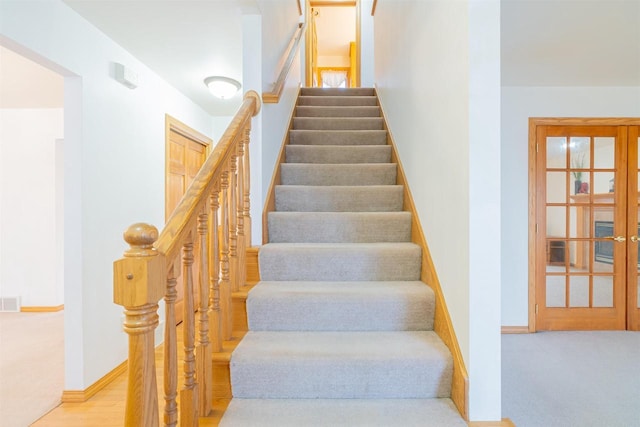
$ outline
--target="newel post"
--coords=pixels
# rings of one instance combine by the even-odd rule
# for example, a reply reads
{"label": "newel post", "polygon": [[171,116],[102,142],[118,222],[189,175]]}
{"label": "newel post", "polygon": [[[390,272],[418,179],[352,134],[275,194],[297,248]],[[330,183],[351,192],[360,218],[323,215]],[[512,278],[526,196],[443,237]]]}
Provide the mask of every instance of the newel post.
{"label": "newel post", "polygon": [[158,301],[164,296],[165,266],[164,257],[158,254],[152,245],[158,239],[158,230],[152,225],[140,223],[130,226],[124,233],[124,238],[131,248],[124,253],[124,257],[114,263],[114,302],[124,307],[124,330],[129,336],[128,381],[125,415],[125,426],[155,426],[159,425],[158,396],[154,352],[154,331],[158,324]]}

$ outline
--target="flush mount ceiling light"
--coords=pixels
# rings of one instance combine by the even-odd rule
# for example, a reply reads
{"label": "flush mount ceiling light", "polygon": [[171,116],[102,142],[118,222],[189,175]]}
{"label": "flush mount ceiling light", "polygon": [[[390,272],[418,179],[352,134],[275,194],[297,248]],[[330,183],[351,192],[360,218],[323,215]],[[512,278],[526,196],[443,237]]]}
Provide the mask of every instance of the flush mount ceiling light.
{"label": "flush mount ceiling light", "polygon": [[227,99],[232,97],[240,90],[241,86],[240,82],[228,77],[218,76],[212,76],[204,79],[205,84],[208,88],[211,93],[215,96],[222,99]]}

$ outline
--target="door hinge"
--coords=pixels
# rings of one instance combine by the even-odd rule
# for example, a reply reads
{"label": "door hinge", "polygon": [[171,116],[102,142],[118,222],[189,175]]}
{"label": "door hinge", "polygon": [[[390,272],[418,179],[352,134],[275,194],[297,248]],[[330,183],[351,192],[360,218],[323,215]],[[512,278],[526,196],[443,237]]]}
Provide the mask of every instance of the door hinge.
{"label": "door hinge", "polygon": [[536,222],[535,227],[535,232],[537,235],[538,231],[538,225]]}
{"label": "door hinge", "polygon": [[540,152],[539,151],[539,145],[540,144],[536,143],[536,153]]}
{"label": "door hinge", "polygon": [[535,304],[535,313],[538,314],[538,304]]}

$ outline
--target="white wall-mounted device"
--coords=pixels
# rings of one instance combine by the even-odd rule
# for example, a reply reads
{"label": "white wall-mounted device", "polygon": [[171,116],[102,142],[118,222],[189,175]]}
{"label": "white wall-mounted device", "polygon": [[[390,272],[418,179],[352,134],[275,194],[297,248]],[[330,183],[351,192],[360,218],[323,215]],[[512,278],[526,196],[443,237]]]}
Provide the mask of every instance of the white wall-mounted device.
{"label": "white wall-mounted device", "polygon": [[138,85],[138,75],[131,69],[119,63],[114,63],[115,69],[115,79],[122,84],[130,89],[135,89]]}

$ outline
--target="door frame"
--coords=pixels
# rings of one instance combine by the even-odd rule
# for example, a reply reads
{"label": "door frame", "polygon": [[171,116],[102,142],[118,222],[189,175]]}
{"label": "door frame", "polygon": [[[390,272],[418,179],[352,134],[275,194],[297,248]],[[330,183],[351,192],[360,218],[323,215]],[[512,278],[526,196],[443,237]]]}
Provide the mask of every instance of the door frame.
{"label": "door frame", "polygon": [[167,200],[169,200],[167,196],[169,188],[170,144],[170,137],[171,131],[178,133],[185,137],[203,145],[205,148],[205,160],[211,152],[213,140],[205,135],[190,127],[184,123],[168,114],[165,114],[165,173],[164,177],[165,185],[165,222],[167,221],[172,212],[168,212]]}
{"label": "door frame", "polygon": [[537,332],[536,315],[536,283],[538,278],[536,274],[536,266],[539,261],[537,257],[536,218],[538,203],[542,202],[538,200],[537,166],[537,134],[539,126],[640,126],[640,118],[549,118],[529,117],[529,160],[528,164],[529,186],[528,192],[529,194],[528,243],[529,248],[528,259],[528,332]]}
{"label": "door frame", "polygon": [[[305,39],[305,87],[313,87],[313,80],[314,74],[311,68],[312,44],[312,34],[314,30],[313,21],[311,14],[312,7],[355,7],[356,21],[356,54],[355,77],[356,87],[361,87],[361,0],[305,0],[305,21],[307,24]],[[300,8],[300,1],[297,6]]]}

